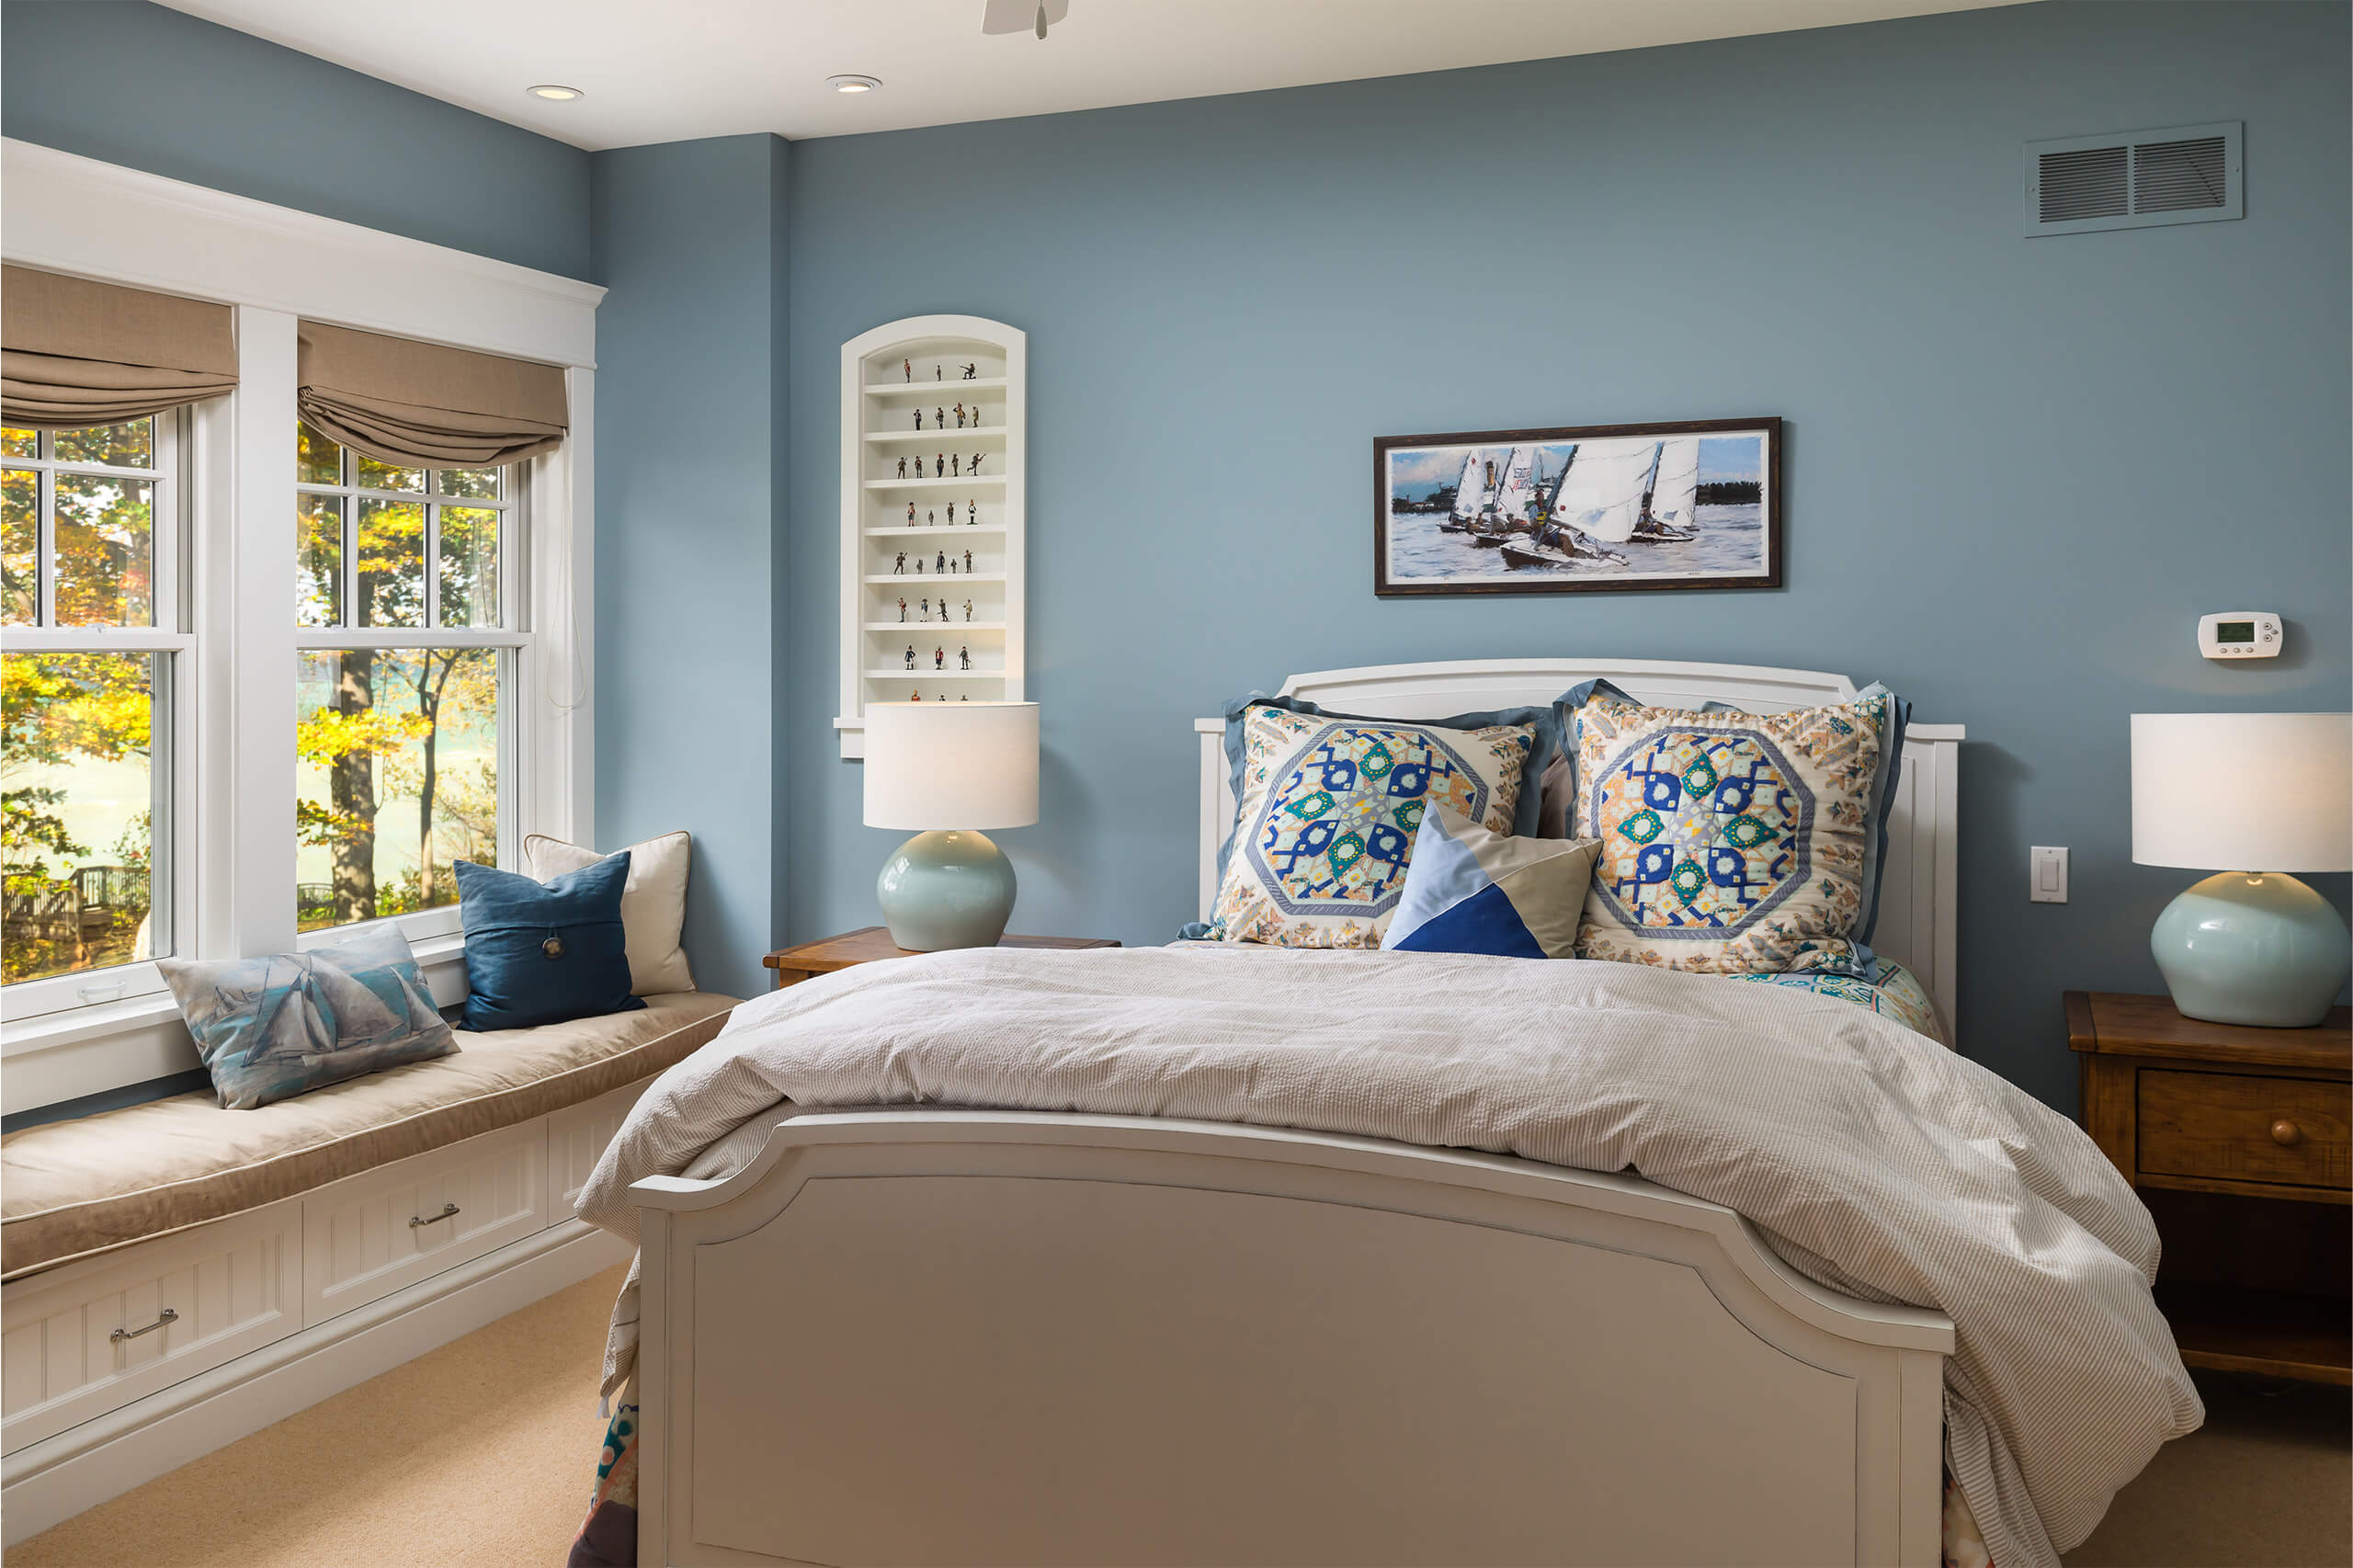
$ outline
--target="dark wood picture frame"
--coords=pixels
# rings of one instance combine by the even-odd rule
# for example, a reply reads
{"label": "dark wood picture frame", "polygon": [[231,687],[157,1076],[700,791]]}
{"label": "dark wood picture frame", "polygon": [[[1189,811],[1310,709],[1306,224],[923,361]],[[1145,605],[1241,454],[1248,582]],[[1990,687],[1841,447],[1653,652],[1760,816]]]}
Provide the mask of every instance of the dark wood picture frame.
{"label": "dark wood picture frame", "polygon": [[[1783,585],[1783,519],[1780,485],[1782,420],[1771,417],[1377,437],[1373,443],[1374,583],[1377,597],[1723,589],[1780,589]],[[1389,568],[1392,551],[1391,455],[1400,449],[1505,448],[1518,445],[1542,446],[1614,438],[1693,437],[1761,432],[1765,444],[1759,481],[1764,565],[1762,572],[1721,575],[1641,575],[1598,564],[1589,571],[1548,571],[1539,568],[1513,577],[1392,579]]]}

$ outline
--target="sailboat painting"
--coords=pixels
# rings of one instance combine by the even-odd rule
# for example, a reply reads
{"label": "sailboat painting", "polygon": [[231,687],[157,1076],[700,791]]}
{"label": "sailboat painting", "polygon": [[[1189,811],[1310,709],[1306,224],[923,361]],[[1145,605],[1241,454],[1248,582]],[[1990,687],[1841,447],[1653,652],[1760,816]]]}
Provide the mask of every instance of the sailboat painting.
{"label": "sailboat painting", "polygon": [[1381,437],[1375,441],[1375,593],[1392,596],[1781,586],[1780,420],[1753,419]]}

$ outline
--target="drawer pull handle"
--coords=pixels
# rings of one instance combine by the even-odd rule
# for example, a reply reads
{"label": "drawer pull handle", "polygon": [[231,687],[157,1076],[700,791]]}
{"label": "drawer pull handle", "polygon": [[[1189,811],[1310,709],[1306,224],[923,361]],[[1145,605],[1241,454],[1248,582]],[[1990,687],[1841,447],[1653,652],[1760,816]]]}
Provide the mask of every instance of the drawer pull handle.
{"label": "drawer pull handle", "polygon": [[460,1207],[453,1202],[449,1202],[439,1213],[428,1216],[412,1216],[408,1222],[410,1228],[416,1228],[455,1217],[460,1212]]}
{"label": "drawer pull handle", "polygon": [[2302,1132],[2295,1121],[2284,1118],[2276,1120],[2270,1125],[2269,1135],[2274,1142],[2284,1147],[2291,1147],[2302,1141]]}
{"label": "drawer pull handle", "polygon": [[119,1327],[110,1332],[109,1342],[118,1343],[142,1336],[178,1320],[176,1310],[165,1308],[155,1321],[137,1330],[128,1330]]}

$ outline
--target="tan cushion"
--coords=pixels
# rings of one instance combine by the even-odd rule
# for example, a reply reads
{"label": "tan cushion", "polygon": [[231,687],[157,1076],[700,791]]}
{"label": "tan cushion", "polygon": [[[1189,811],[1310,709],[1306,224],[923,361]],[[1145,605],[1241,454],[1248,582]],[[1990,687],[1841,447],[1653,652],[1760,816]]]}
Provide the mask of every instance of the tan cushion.
{"label": "tan cushion", "polygon": [[650,996],[641,1010],[525,1029],[459,1033],[459,1054],[389,1069],[250,1110],[222,1110],[209,1092],[190,1093],[80,1119],[26,1129],[0,1141],[0,1279],[19,1276],[258,1207],[347,1176],[578,1104],[668,1068],[716,1036],[736,998],[690,992]]}

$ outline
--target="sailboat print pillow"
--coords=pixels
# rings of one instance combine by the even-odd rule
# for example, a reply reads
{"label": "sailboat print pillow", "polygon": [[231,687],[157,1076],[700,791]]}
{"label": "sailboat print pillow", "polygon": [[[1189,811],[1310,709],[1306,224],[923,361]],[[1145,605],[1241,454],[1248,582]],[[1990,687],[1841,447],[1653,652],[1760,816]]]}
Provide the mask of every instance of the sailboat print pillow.
{"label": "sailboat print pillow", "polygon": [[311,951],[222,960],[158,960],[158,968],[176,998],[223,1108],[250,1109],[381,1069],[456,1052],[453,1032],[436,1010],[406,938],[388,926]]}

